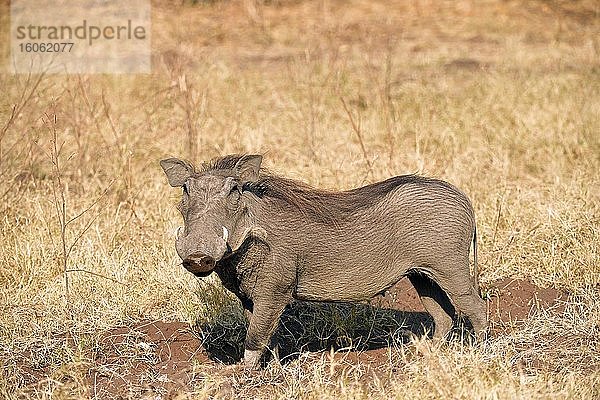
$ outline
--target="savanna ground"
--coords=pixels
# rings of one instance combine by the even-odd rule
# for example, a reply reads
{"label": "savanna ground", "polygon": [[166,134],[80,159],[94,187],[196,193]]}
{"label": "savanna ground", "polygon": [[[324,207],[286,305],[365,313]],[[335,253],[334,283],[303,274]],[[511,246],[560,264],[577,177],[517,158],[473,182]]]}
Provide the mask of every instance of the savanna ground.
{"label": "savanna ground", "polygon": [[[153,73],[149,75],[0,75],[0,194],[1,198],[0,309],[0,398],[267,398],[272,399],[425,398],[598,398],[600,389],[600,7],[596,1],[249,1],[153,3]],[[234,152],[264,152],[268,168],[323,188],[346,189],[399,174],[417,172],[445,179],[464,189],[472,199],[478,219],[480,278],[493,321],[487,342],[471,345],[464,329],[457,328],[454,339],[440,346],[418,337],[430,325],[406,283],[374,305],[293,305],[278,332],[287,344],[282,365],[272,362],[262,371],[249,375],[236,364],[245,329],[240,308],[213,277],[198,281],[181,267],[173,245],[175,228],[182,222],[174,206],[180,192],[169,187],[157,161],[171,155],[198,161]],[[7,38],[8,4],[2,2],[2,34]],[[3,38],[1,52],[6,56],[8,43]]]}

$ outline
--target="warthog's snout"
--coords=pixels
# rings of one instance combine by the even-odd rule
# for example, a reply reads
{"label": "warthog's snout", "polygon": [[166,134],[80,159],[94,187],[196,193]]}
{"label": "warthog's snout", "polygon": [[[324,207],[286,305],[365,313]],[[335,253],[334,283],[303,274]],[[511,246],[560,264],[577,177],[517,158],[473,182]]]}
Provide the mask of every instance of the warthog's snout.
{"label": "warthog's snout", "polygon": [[228,237],[228,229],[222,226],[222,237],[212,234],[212,231],[207,229],[201,231],[202,235],[194,234],[188,234],[181,228],[177,233],[177,237],[175,245],[177,252],[182,260],[182,264],[186,270],[199,277],[204,277],[209,275],[221,259],[232,252],[227,242]]}
{"label": "warthog's snout", "polygon": [[201,277],[206,276],[211,273],[215,266],[216,261],[211,257],[200,253],[196,253],[190,255],[183,260],[183,264],[184,268],[195,275]]}

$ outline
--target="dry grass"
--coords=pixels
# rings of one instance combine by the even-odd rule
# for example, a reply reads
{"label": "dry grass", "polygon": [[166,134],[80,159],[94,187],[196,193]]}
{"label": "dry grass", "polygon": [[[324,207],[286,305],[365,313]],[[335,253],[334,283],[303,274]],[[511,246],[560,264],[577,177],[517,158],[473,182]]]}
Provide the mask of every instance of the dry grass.
{"label": "dry grass", "polygon": [[[157,1],[153,13],[153,75],[143,76],[0,76],[4,94],[0,100],[0,236],[0,397],[70,398],[94,396],[83,380],[100,333],[112,327],[148,319],[180,320],[193,324],[240,312],[218,285],[202,285],[180,267],[172,241],[180,218],[172,205],[178,193],[169,189],[157,163],[160,158],[177,154],[197,161],[232,152],[266,152],[266,163],[273,169],[317,186],[344,189],[403,173],[418,172],[446,179],[465,189],[475,203],[480,235],[481,282],[487,283],[506,276],[530,276],[538,285],[560,287],[572,293],[565,312],[559,316],[541,313],[476,347],[454,343],[436,349],[424,341],[390,347],[387,364],[377,369],[325,353],[308,353],[282,368],[272,365],[256,376],[198,364],[195,397],[245,395],[263,398],[532,398],[598,398],[600,389],[600,11],[595,1],[484,1],[480,2],[276,1],[264,3],[249,0],[180,6]],[[88,210],[64,228],[64,239],[71,253],[62,252],[60,212],[52,190],[64,195],[66,221]],[[54,128],[58,147],[53,157]],[[57,157],[59,170],[50,162]]]}

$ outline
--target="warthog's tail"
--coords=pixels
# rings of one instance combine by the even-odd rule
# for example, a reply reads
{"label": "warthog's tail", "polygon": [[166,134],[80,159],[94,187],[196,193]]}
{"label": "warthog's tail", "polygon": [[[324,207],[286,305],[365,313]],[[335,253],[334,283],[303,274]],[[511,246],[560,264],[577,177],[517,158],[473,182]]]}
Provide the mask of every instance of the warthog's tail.
{"label": "warthog's tail", "polygon": [[474,260],[473,275],[474,273],[473,280],[474,286],[477,293],[480,294],[479,279],[478,263],[477,248],[477,230],[475,225],[474,228],[474,232],[472,241],[473,249],[473,256]]}

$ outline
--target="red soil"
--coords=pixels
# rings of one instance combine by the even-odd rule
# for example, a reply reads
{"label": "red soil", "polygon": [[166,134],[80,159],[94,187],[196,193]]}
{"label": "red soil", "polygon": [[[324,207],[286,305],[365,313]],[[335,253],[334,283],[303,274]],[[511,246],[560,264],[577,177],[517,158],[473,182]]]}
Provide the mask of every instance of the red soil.
{"label": "red soil", "polygon": [[567,294],[559,290],[552,288],[540,288],[527,280],[507,279],[503,279],[488,289],[492,300],[488,302],[489,306],[490,318],[493,325],[500,327],[526,320],[530,314],[540,310],[546,310],[558,314],[564,311],[567,298]]}
{"label": "red soil", "polygon": [[94,365],[89,371],[87,377],[93,398],[138,398],[151,394],[159,394],[164,398],[173,397],[176,393],[190,389],[193,382],[193,364],[210,362],[202,347],[201,341],[191,331],[189,325],[179,322],[168,322],[157,321],[140,323],[132,326],[115,328],[105,333],[100,339]]}

